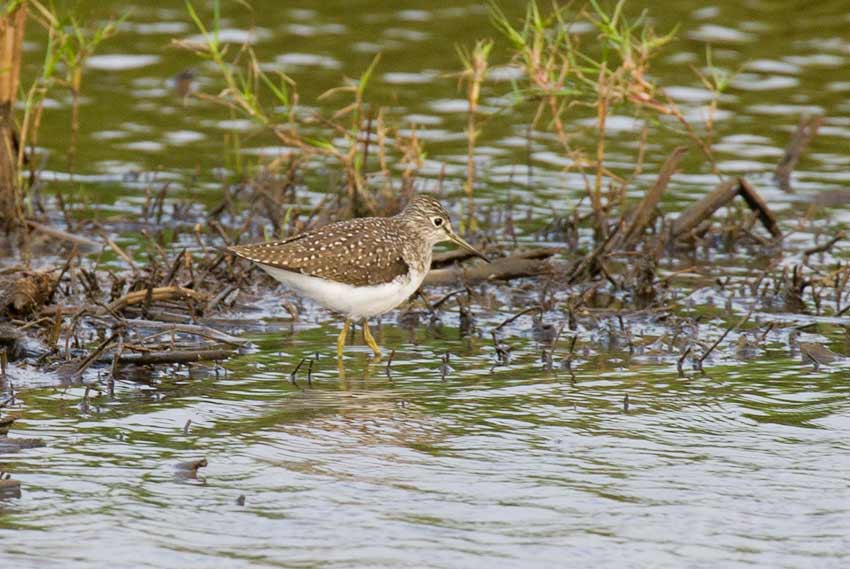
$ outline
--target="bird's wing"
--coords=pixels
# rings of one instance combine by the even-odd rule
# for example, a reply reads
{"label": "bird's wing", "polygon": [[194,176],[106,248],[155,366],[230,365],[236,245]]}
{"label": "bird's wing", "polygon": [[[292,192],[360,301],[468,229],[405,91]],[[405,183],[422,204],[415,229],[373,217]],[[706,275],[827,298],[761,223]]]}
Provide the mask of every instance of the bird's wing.
{"label": "bird's wing", "polygon": [[400,235],[394,220],[387,218],[361,218],[328,225],[284,240],[248,245],[233,246],[228,248],[230,252],[259,264],[353,285],[358,286],[383,284],[408,273],[409,267],[402,257]]}

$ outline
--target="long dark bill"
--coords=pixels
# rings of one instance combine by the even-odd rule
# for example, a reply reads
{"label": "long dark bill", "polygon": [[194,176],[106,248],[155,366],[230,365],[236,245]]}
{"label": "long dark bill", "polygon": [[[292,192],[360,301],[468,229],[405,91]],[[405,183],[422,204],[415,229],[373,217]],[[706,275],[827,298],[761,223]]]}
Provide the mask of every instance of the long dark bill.
{"label": "long dark bill", "polygon": [[488,258],[459,236],[453,231],[449,230],[447,233],[449,239],[454,243],[463,249],[475,256],[480,258],[489,263],[491,262]]}

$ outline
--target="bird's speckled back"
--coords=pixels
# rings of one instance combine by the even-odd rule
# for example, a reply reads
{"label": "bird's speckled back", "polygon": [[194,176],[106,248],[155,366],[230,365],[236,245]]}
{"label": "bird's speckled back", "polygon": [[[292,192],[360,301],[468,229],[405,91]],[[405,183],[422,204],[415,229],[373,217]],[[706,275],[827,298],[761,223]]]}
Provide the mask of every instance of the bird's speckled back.
{"label": "bird's speckled back", "polygon": [[370,217],[338,222],[280,241],[229,247],[230,252],[260,264],[358,286],[383,284],[408,273],[411,267],[424,274],[430,266],[433,244],[442,240],[444,233],[435,227],[432,220],[440,216],[445,224],[450,224],[447,212],[435,198],[420,194],[414,198],[402,212],[395,216],[386,218]]}

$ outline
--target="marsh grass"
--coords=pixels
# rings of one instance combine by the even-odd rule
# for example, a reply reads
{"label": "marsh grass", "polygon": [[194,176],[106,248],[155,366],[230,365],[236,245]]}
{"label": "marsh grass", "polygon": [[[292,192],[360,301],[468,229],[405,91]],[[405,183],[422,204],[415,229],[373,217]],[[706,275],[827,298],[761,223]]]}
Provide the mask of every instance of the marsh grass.
{"label": "marsh grass", "polygon": [[[513,83],[514,96],[521,104],[536,105],[531,130],[540,128],[542,121],[556,135],[563,153],[570,161],[567,171],[576,170],[583,176],[594,219],[594,227],[598,240],[607,238],[606,212],[616,201],[617,194],[603,195],[605,179],[618,185],[621,198],[629,181],[606,169],[606,123],[613,110],[650,121],[688,139],[699,148],[715,174],[720,174],[711,149],[711,135],[720,92],[728,85],[729,77],[712,67],[709,52],[707,71],[694,70],[713,95],[705,131],[701,133],[688,119],[669,95],[649,78],[652,61],[675,37],[676,29],[660,34],[653,29],[645,12],[633,17],[627,16],[626,1],[620,0],[609,10],[596,0],[575,8],[575,2],[562,7],[554,4],[547,14],[532,0],[528,3],[525,15],[518,23],[510,19],[495,0],[489,0],[491,19],[495,27],[512,49],[512,62],[524,68],[524,80]],[[589,109],[595,114],[595,143],[581,147],[567,127],[572,117]],[[570,32],[580,26],[592,26],[594,41],[582,43],[580,35]],[[635,161],[639,169],[643,161],[643,142]],[[662,117],[672,117],[681,130],[673,129]]]}
{"label": "marsh grass", "polygon": [[485,81],[488,70],[488,60],[494,44],[492,40],[478,40],[470,51],[458,46],[458,53],[464,68],[459,77],[461,82],[466,84],[468,107],[467,113],[468,117],[466,130],[467,138],[467,176],[464,188],[467,200],[466,210],[466,225],[473,231],[477,229],[474,204],[475,177],[476,173],[475,162],[475,146],[479,131],[477,123],[478,108],[482,85]]}
{"label": "marsh grass", "polygon": [[[595,235],[604,241],[610,231],[608,221],[612,208],[625,205],[625,192],[642,167],[644,143],[639,148],[635,172],[626,179],[606,167],[606,135],[608,116],[617,111],[669,128],[672,122],[660,119],[670,116],[679,127],[671,131],[687,137],[704,155],[714,173],[719,174],[711,149],[711,135],[719,94],[729,81],[709,64],[705,71],[695,69],[704,85],[714,93],[704,133],[692,125],[665,90],[649,79],[652,61],[675,36],[675,30],[658,35],[644,13],[628,16],[624,0],[607,9],[596,0],[574,8],[572,4],[543,11],[535,0],[528,2],[524,17],[514,23],[495,0],[489,0],[491,20],[503,42],[482,38],[469,47],[458,47],[462,68],[458,76],[467,98],[465,208],[463,230],[477,231],[475,210],[476,174],[475,148],[485,118],[478,112],[494,48],[507,44],[512,64],[522,66],[524,75],[512,85],[514,105],[533,107],[530,131],[543,130],[552,132],[569,163],[565,171],[577,171],[583,179]],[[209,24],[189,0],[186,10],[204,40],[197,43],[175,39],[174,44],[210,62],[223,86],[217,94],[197,93],[199,98],[225,106],[232,113],[251,118],[291,151],[300,166],[335,163],[341,175],[337,195],[344,216],[386,213],[413,191],[425,151],[412,124],[408,136],[400,137],[401,125],[389,124],[386,110],[369,105],[368,88],[381,57],[379,53],[360,76],[318,95],[324,111],[306,113],[300,107],[296,82],[280,70],[271,71],[259,62],[250,45],[236,46],[220,42],[221,0],[212,2]],[[575,126],[575,119],[590,112],[596,117],[591,144],[586,143],[585,130]],[[575,31],[581,26],[593,28],[593,41],[587,42]],[[282,162],[279,158],[266,166],[273,169]],[[391,149],[386,142],[391,138],[396,142]]]}
{"label": "marsh grass", "polygon": [[[297,86],[294,80],[281,71],[265,72],[250,45],[242,45],[237,49],[220,41],[220,1],[212,2],[212,23],[207,25],[191,1],[186,3],[188,13],[203,38],[201,44],[175,39],[174,46],[190,50],[213,65],[224,85],[223,89],[215,94],[197,93],[198,98],[225,106],[233,112],[249,118],[273,134],[280,143],[298,154],[299,163],[305,166],[314,158],[328,159],[337,162],[344,174],[344,192],[350,216],[376,212],[379,206],[367,182],[372,125],[376,122],[379,129],[384,128],[382,114],[374,115],[366,100],[367,87],[380,60],[380,53],[357,79],[348,79],[340,86],[329,90],[319,96],[317,101],[337,101],[346,96],[350,99],[328,115],[320,114],[305,115],[299,108]],[[381,154],[382,172],[388,172],[383,154],[387,147],[379,142],[378,149]]]}
{"label": "marsh grass", "polygon": [[[35,152],[44,109],[44,103],[49,93],[59,87],[67,88],[71,94],[71,113],[70,138],[67,152],[68,168],[71,173],[75,171],[76,152],[80,126],[79,109],[86,61],[94,54],[103,41],[117,33],[119,20],[111,20],[105,23],[85,21],[72,12],[60,12],[52,5],[46,5],[36,0],[28,0],[19,4],[28,7],[30,18],[46,31],[46,43],[40,67],[30,85],[21,90],[24,110],[17,134],[18,143],[13,157],[16,168],[17,205],[17,215],[19,225],[36,210],[43,210],[43,206],[38,202],[38,193],[30,190],[36,187],[39,168],[42,164]],[[29,165],[29,178],[25,189],[19,175]]]}
{"label": "marsh grass", "polygon": [[71,118],[70,141],[68,149],[68,165],[70,173],[74,173],[80,125],[79,114],[81,92],[86,61],[92,56],[104,41],[116,34],[121,20],[108,22],[101,24],[94,21],[85,21],[75,14],[59,14],[48,11],[43,11],[52,40],[49,47],[55,47],[57,60],[62,63],[63,74],[60,82],[71,91]]}
{"label": "marsh grass", "polygon": [[12,230],[21,224],[23,219],[22,198],[15,145],[17,136],[15,131],[14,112],[18,91],[22,58],[24,30],[27,17],[27,4],[22,1],[14,1],[5,3],[0,14],[0,223],[6,231]]}

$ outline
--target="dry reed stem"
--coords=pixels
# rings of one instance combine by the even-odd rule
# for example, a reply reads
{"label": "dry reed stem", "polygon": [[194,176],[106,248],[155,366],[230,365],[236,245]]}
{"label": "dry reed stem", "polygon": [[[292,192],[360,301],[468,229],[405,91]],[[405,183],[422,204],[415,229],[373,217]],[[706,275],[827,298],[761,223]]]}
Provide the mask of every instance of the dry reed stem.
{"label": "dry reed stem", "polygon": [[209,296],[194,290],[176,286],[170,286],[168,287],[159,287],[131,292],[119,299],[111,303],[108,307],[110,312],[117,311],[128,306],[146,302],[149,300],[154,302],[158,301],[188,299],[206,302]]}
{"label": "dry reed stem", "polygon": [[657,207],[672,177],[679,165],[683,157],[688,151],[688,147],[678,147],[673,151],[664,164],[654,185],[646,194],[631,218],[628,227],[619,241],[624,246],[630,246],[635,239],[653,219]]}
{"label": "dry reed stem", "polygon": [[13,114],[18,90],[24,32],[27,13],[27,3],[23,2],[11,11],[0,16],[0,223],[7,231],[16,228],[23,222],[24,214],[17,164],[18,151],[15,147],[16,137]]}
{"label": "dry reed stem", "polygon": [[800,122],[796,130],[793,134],[785,151],[783,158],[777,166],[775,172],[775,178],[780,188],[784,191],[790,193],[794,191],[791,185],[791,175],[797,164],[802,153],[816,135],[823,121],[823,117],[815,117],[810,119],[803,118]]}

